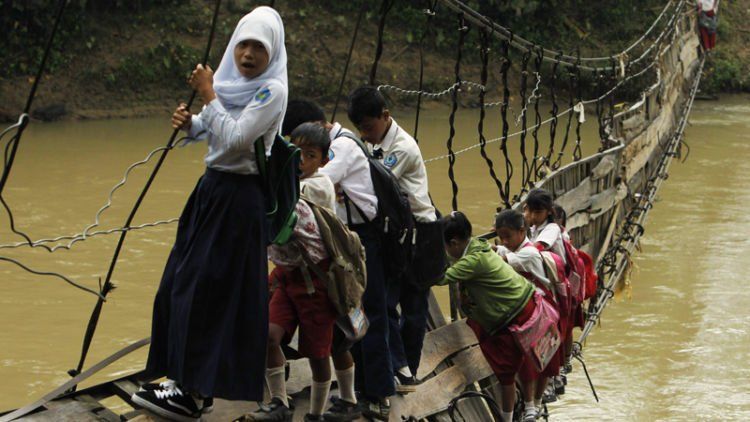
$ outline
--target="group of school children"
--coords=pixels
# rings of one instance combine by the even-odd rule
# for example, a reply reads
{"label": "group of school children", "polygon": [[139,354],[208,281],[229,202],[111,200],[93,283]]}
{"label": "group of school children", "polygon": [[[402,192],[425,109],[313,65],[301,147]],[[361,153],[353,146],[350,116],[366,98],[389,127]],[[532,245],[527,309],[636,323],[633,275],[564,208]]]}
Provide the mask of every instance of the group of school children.
{"label": "group of school children", "polygon": [[[505,210],[497,216],[496,229],[502,245],[494,248],[486,241],[472,238],[471,224],[460,211],[441,218],[429,196],[425,165],[417,143],[391,116],[384,98],[374,86],[355,89],[348,98],[347,114],[360,137],[336,122],[328,122],[318,104],[304,100],[288,101],[287,60],[282,19],[274,9],[260,6],[240,19],[216,71],[198,64],[188,81],[205,103],[200,114],[191,114],[182,103],[172,115],[172,127],[186,131],[192,141],[207,141],[206,167],[180,217],[175,243],[168,258],[154,303],[147,371],[168,380],[145,385],[131,397],[134,403],[171,420],[194,422],[213,409],[213,398],[262,402],[266,385],[271,399],[243,419],[257,421],[291,421],[293,406],[286,393],[286,350],[297,330],[297,353],[308,359],[312,375],[309,410],[304,420],[349,421],[363,416],[387,421],[391,396],[415,391],[419,383],[416,377],[427,324],[429,285],[458,282],[462,307],[489,363],[502,385],[503,419],[511,421],[517,373],[522,381],[526,414],[534,419],[548,378],[557,375],[564,356],[540,358],[547,367],[532,366],[510,328],[521,327],[550,304],[557,307],[557,294],[540,250],[553,252],[565,263],[564,231],[553,221],[552,197],[542,190],[529,193],[524,214]],[[300,199],[294,207],[297,220],[289,243],[269,246],[263,183],[258,162],[268,156],[279,132],[300,149]],[[354,235],[363,251],[366,281],[360,304],[368,325],[365,334],[353,341],[338,328],[342,315],[331,298],[326,270],[337,261],[325,243],[331,227]],[[388,169],[406,199],[410,222],[398,244],[387,243],[388,217],[382,218],[398,201],[382,194],[383,181],[374,176],[380,167]],[[339,396],[330,398],[332,360]],[[565,336],[572,325],[553,320]],[[455,260],[446,271],[445,257]],[[339,218],[321,220],[325,213]],[[261,150],[254,148],[257,140],[262,139]],[[268,260],[275,265],[269,277]]]}

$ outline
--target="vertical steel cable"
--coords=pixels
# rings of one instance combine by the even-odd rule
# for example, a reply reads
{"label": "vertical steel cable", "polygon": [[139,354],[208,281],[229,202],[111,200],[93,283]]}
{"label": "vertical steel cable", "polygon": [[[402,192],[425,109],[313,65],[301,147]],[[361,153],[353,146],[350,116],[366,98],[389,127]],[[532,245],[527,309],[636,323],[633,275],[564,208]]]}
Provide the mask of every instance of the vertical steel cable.
{"label": "vertical steel cable", "polygon": [[553,169],[558,169],[561,165],[564,153],[569,140],[571,126],[573,117],[575,113],[572,110],[574,106],[575,86],[575,74],[573,68],[568,68],[568,91],[569,97],[568,106],[571,111],[569,113],[564,136],[560,150],[555,161],[552,166]]}
{"label": "vertical steel cable", "polygon": [[[533,156],[529,176],[527,180],[529,184],[529,188],[533,187],[532,175],[536,178],[539,166],[539,144],[538,133],[541,126],[542,119],[539,110],[540,96],[535,88],[533,93],[534,99],[535,124],[532,135],[534,141]],[[537,87],[541,82],[541,68],[543,60],[543,51],[541,47],[537,47],[535,61],[535,75],[537,79]]]}
{"label": "vertical steel cable", "polygon": [[[575,84],[576,98],[577,104],[580,104],[583,108],[582,99],[582,91],[581,82],[580,78],[581,72],[579,65],[580,63],[580,59],[574,65],[573,70]],[[582,155],[581,146],[581,137],[580,130],[582,122],[580,118],[581,117],[577,118],[576,131],[576,140],[575,147],[573,153],[573,161],[579,161]],[[580,50],[578,50],[577,53],[578,57],[580,58]],[[582,109],[579,113],[583,113]]]}
{"label": "vertical steel cable", "polygon": [[0,201],[8,213],[11,230],[15,233],[21,235],[29,244],[33,243],[30,237],[15,228],[14,220],[11,209],[2,195],[5,186],[8,180],[17,152],[21,138],[29,121],[29,115],[37,89],[44,73],[45,68],[50,55],[53,43],[55,39],[65,10],[68,2],[67,0],[60,0],[54,23],[45,47],[44,52],[27,99],[15,133],[8,141],[5,147],[5,151],[2,174],[0,177]]}
{"label": "vertical steel cable", "polygon": [[380,10],[380,18],[378,27],[377,42],[375,57],[370,71],[369,84],[374,86],[376,83],[376,77],[378,65],[382,55],[383,49],[383,41],[384,29],[388,13],[393,5],[393,0],[383,0]]}
{"label": "vertical steel cable", "polygon": [[490,36],[485,28],[479,31],[480,43],[480,58],[482,66],[481,71],[481,87],[479,96],[480,108],[480,116],[478,124],[478,131],[480,147],[480,154],[484,159],[488,167],[490,175],[496,185],[498,190],[498,194],[501,199],[505,198],[505,194],[502,183],[498,178],[495,171],[493,162],[486,152],[486,139],[484,135],[484,121],[486,113],[485,104],[485,98],[488,75],[488,70],[490,46]]}
{"label": "vertical steel cable", "polygon": [[343,90],[353,53],[353,50],[360,27],[363,16],[368,4],[368,0],[362,0],[362,2],[353,34],[349,48],[347,58],[340,82],[333,111],[331,117],[330,122],[334,123],[340,101],[343,94]]}
{"label": "vertical steel cable", "polygon": [[595,111],[597,119],[598,129],[598,133],[601,146],[605,142],[606,136],[604,120],[603,113],[603,103],[606,98],[605,94],[604,79],[604,74],[598,71],[593,75],[596,79],[596,87],[597,95],[598,99],[595,104]]}
{"label": "vertical steel cable", "polygon": [[501,78],[503,93],[503,99],[501,107],[502,131],[502,138],[500,148],[504,158],[505,164],[505,180],[503,201],[506,208],[510,208],[510,182],[513,175],[513,164],[509,157],[507,145],[509,126],[507,119],[507,114],[509,106],[510,96],[510,91],[508,87],[508,72],[511,65],[511,60],[509,54],[510,40],[504,40],[501,45],[501,54],[502,58],[501,71]]}
{"label": "vertical steel cable", "polygon": [[[125,222],[123,227],[129,227],[149,189],[162,165],[168,153],[174,145],[179,129],[175,129],[172,134],[165,148],[162,152],[148,179]],[[82,369],[93,338],[100,315],[104,299],[100,298],[97,302],[90,317],[83,340],[81,355],[79,361],[75,370],[68,371],[72,375],[79,374]],[[103,285],[101,289],[101,294],[105,298],[114,287],[111,281],[114,270],[126,236],[129,231],[122,231],[116,247]],[[216,0],[210,32],[202,62],[203,66],[207,63],[217,24],[221,0]],[[193,91],[187,105],[188,110],[195,99],[197,92]]]}
{"label": "vertical steel cable", "polygon": [[424,42],[431,28],[431,21],[436,13],[437,0],[431,2],[428,0],[428,8],[423,11],[426,17],[425,26],[421,35],[419,43],[419,61],[420,65],[417,103],[416,108],[414,129],[413,136],[416,142],[419,143],[418,134],[421,106],[423,85],[424,65]]}
{"label": "vertical steel cable", "polygon": [[550,84],[551,112],[552,120],[550,123],[550,139],[549,148],[544,160],[546,165],[551,166],[552,155],[554,154],[556,137],[556,131],[558,122],[558,118],[557,114],[559,109],[556,96],[556,86],[558,78],[558,69],[562,52],[557,57],[557,59],[552,66],[552,70]]}
{"label": "vertical steel cable", "polygon": [[521,65],[521,74],[520,97],[522,109],[521,113],[522,129],[520,136],[520,143],[519,147],[522,158],[522,166],[521,171],[522,175],[521,184],[521,192],[524,192],[528,182],[528,176],[530,173],[530,167],[526,153],[527,120],[527,99],[526,94],[528,74],[528,65],[531,55],[531,49],[528,49],[523,53]]}
{"label": "vertical steel cable", "polygon": [[466,34],[470,28],[465,23],[463,13],[459,17],[459,34],[455,67],[454,66],[456,88],[451,91],[452,108],[449,118],[449,122],[450,128],[449,137],[446,143],[448,151],[448,158],[449,164],[448,175],[451,183],[452,191],[452,210],[456,211],[458,208],[457,202],[458,190],[458,186],[455,180],[454,168],[456,156],[453,150],[453,141],[455,134],[455,116],[458,106],[458,95],[461,82],[460,73],[460,68],[462,57],[462,52]]}

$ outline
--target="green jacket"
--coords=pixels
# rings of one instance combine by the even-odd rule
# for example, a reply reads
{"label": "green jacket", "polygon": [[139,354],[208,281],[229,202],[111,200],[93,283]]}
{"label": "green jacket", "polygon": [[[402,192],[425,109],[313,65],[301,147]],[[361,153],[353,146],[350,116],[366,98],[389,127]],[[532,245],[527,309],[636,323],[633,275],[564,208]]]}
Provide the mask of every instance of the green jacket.
{"label": "green jacket", "polygon": [[468,317],[478,322],[487,333],[493,334],[499,329],[505,327],[515,316],[519,314],[532,296],[534,291],[533,285],[522,276],[517,273],[497,254],[493,251],[486,240],[472,238],[464,255],[453,264],[447,271],[441,285],[458,282],[461,296],[461,308]]}

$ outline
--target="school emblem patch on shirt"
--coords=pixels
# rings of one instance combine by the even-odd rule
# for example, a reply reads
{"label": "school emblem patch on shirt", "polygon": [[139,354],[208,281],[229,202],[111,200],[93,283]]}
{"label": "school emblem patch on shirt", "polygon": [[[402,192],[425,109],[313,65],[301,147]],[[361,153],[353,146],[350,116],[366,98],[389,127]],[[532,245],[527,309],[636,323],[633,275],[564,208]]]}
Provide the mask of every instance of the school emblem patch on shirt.
{"label": "school emblem patch on shirt", "polygon": [[333,160],[335,156],[333,150],[330,150],[329,148],[328,159],[329,161]]}
{"label": "school emblem patch on shirt", "polygon": [[392,153],[385,157],[383,164],[385,165],[385,166],[390,168],[394,166],[398,161],[398,159],[395,153]]}
{"label": "school emblem patch on shirt", "polygon": [[257,93],[254,98],[255,100],[256,101],[262,104],[266,102],[271,96],[271,92],[268,88],[264,88],[264,89]]}

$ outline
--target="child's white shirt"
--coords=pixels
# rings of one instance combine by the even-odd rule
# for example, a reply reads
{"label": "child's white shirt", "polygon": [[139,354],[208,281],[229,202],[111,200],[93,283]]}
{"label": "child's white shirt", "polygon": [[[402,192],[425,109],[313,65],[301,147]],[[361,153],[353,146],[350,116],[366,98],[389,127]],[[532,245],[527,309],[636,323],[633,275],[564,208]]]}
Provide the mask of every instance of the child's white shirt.
{"label": "child's white shirt", "polygon": [[[364,212],[366,219],[373,220],[377,214],[378,200],[375,193],[370,171],[369,163],[363,151],[355,141],[343,134],[348,133],[354,136],[352,132],[344,128],[338,123],[334,123],[329,133],[331,141],[329,152],[329,162],[320,169],[321,173],[329,177],[332,182],[340,187],[347,196],[357,207],[350,206],[351,219],[353,224],[365,223],[355,208],[359,207]],[[337,202],[335,210],[337,215],[341,221],[348,223],[347,217],[346,206],[345,202]]]}
{"label": "child's white shirt", "polygon": [[536,247],[526,237],[519,247],[515,251],[511,251],[507,248],[503,246],[498,246],[497,253],[501,256],[505,257],[508,263],[512,267],[518,272],[530,273],[547,287],[552,286],[546,275],[542,256]]}
{"label": "child's white shirt", "polygon": [[329,177],[323,174],[319,171],[317,171],[309,177],[300,180],[300,193],[312,202],[321,207],[327,208],[333,212],[335,209],[335,191],[334,186]]}
{"label": "child's white shirt", "polygon": [[563,242],[562,231],[558,224],[546,222],[537,226],[532,226],[530,230],[530,241],[535,244],[539,242],[543,243],[548,246],[549,250],[559,255],[564,263],[566,263],[565,250]]}
{"label": "child's white shirt", "polygon": [[263,136],[266,156],[270,154],[271,147],[279,129],[283,117],[282,113],[286,100],[287,92],[285,87],[277,81],[271,81],[260,89],[247,106],[226,108],[217,97],[203,108],[200,114],[192,116],[192,123],[188,135],[196,140],[207,140],[208,151],[205,157],[206,167],[221,171],[240,174],[258,174],[258,168],[255,157],[255,141]]}
{"label": "child's white shirt", "polygon": [[373,152],[380,150],[382,154],[381,161],[394,175],[397,179],[400,187],[407,194],[413,215],[418,222],[433,222],[437,220],[435,209],[429,196],[428,183],[426,168],[419,147],[414,138],[399,126],[395,119],[391,118],[391,125],[380,144],[372,148]]}

